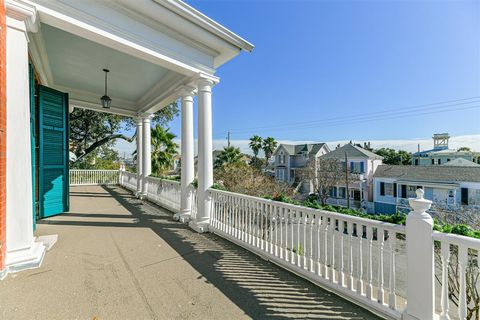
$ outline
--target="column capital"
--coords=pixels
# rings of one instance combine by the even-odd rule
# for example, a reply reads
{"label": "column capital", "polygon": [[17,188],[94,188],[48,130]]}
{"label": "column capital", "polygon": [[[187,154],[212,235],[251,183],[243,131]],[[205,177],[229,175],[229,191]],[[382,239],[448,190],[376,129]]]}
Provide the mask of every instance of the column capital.
{"label": "column capital", "polygon": [[139,119],[143,120],[143,121],[148,119],[149,120],[153,119],[154,115],[155,114],[149,113],[138,113],[135,118],[135,119],[139,118]]}
{"label": "column capital", "polygon": [[20,21],[24,22],[26,26],[28,31],[33,32],[38,32],[39,26],[39,22],[37,16],[36,8],[30,4],[21,0],[6,0],[5,3],[6,9],[6,13],[7,17]]}
{"label": "column capital", "polygon": [[182,85],[178,90],[178,95],[182,98],[186,98],[195,96],[197,91],[196,87],[188,85]]}

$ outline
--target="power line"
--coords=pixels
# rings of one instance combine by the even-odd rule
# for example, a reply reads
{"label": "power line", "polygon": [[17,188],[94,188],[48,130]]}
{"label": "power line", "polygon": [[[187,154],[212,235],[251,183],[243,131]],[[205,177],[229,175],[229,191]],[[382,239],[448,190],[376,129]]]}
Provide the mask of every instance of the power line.
{"label": "power line", "polygon": [[336,126],[348,125],[352,124],[368,122],[401,118],[413,117],[425,115],[443,113],[448,112],[465,110],[474,109],[480,108],[480,105],[473,105],[475,106],[470,106],[448,109],[431,111],[429,112],[409,112],[407,113],[394,115],[386,114],[382,116],[375,116],[370,118],[362,119],[341,120],[334,122],[323,124],[306,125],[302,126],[296,126],[276,128],[268,128],[252,130],[246,130],[238,133],[255,133],[266,132],[289,131],[300,130],[312,128],[322,128]]}
{"label": "power line", "polygon": [[[241,133],[251,132],[256,130],[275,129],[275,128],[282,129],[301,127],[310,127],[315,124],[315,125],[325,123],[342,123],[348,120],[356,120],[363,119],[367,120],[373,117],[389,116],[399,114],[410,113],[412,109],[415,109],[416,113],[427,110],[435,109],[435,110],[463,105],[480,102],[479,100],[472,100],[480,98],[479,96],[467,98],[433,103],[421,105],[399,108],[375,112],[366,113],[343,116],[339,116],[325,119],[302,122],[290,123],[274,125],[245,128],[234,130],[230,132]],[[461,101],[465,101],[467,102],[459,102]],[[467,100],[471,100],[473,101],[466,101]]]}

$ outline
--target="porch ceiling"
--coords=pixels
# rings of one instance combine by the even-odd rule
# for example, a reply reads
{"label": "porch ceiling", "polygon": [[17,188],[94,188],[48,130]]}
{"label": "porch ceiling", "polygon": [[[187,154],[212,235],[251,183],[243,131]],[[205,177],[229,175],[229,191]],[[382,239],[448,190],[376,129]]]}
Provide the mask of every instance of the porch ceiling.
{"label": "porch ceiling", "polygon": [[[41,54],[45,78],[42,82],[61,91],[69,93],[71,106],[93,109],[130,116],[139,112],[154,111],[162,106],[154,104],[160,95],[170,92],[188,78],[185,76],[160,66],[59,29],[42,23],[39,33],[32,34],[34,44]],[[108,80],[108,94],[112,99],[112,108],[109,110],[101,109],[100,98],[104,93],[104,68],[109,69]]]}

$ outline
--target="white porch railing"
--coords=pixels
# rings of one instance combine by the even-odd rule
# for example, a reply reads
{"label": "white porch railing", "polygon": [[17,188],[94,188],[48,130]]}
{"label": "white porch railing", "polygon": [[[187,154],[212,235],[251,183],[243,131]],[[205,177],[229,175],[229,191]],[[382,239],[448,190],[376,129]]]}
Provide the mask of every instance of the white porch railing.
{"label": "white porch railing", "polygon": [[254,252],[266,257],[273,262],[310,280],[333,290],[337,293],[369,309],[373,309],[385,316],[400,319],[405,300],[397,294],[396,284],[401,280],[396,275],[396,257],[404,246],[405,227],[321,210],[317,210],[228,192],[211,189],[213,205],[210,230]]}
{"label": "white porch railing", "polygon": [[137,176],[135,173],[131,173],[126,171],[120,171],[119,184],[129,190],[135,192],[137,188]]}
{"label": "white porch railing", "polygon": [[74,169],[70,169],[69,172],[69,180],[70,185],[74,186],[81,185],[110,185],[119,183],[119,170],[90,170]]}
{"label": "white porch railing", "polygon": [[459,293],[457,307],[455,305],[456,313],[459,319],[467,319],[467,307],[476,302],[467,300],[467,291],[480,293],[480,280],[479,276],[480,258],[480,239],[469,238],[457,235],[434,232],[432,237],[436,242],[436,252],[441,257],[437,257],[437,261],[440,266],[441,272],[441,283],[439,287],[441,291],[440,303],[440,311],[441,319],[448,319],[449,312],[452,318],[451,305],[449,300],[450,288],[452,282],[450,278],[455,278],[454,284],[458,284],[458,291]]}
{"label": "white porch railing", "polygon": [[147,180],[148,184],[147,193],[147,199],[161,206],[174,212],[179,212],[180,208],[181,197],[181,193],[180,182],[176,181],[157,178],[152,177],[148,177]]}

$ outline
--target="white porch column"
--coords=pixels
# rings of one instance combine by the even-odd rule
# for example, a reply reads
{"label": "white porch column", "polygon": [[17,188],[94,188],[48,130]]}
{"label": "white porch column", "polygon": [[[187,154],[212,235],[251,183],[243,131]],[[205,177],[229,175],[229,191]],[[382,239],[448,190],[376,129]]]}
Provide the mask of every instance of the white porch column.
{"label": "white porch column", "polygon": [[181,205],[180,212],[173,217],[184,222],[190,220],[192,195],[191,193],[190,186],[194,179],[194,143],[193,120],[193,100],[195,92],[194,93],[195,88],[191,87],[183,87],[180,93],[182,106],[181,107],[182,126],[181,141]]}
{"label": "white porch column", "polygon": [[211,91],[214,82],[209,79],[201,78],[197,81],[198,91],[198,182],[197,197],[198,201],[197,212],[195,220],[190,223],[191,227],[198,232],[204,232],[208,231],[208,226],[210,222],[211,200],[208,190],[213,184],[212,133],[212,114]]}
{"label": "white porch column", "polygon": [[136,138],[136,147],[137,155],[136,153],[137,159],[136,158],[137,180],[137,184],[136,197],[140,197],[141,193],[142,183],[142,174],[143,148],[142,142],[143,134],[143,127],[142,118],[140,117],[136,117],[135,119],[136,125],[136,129],[137,133]]}
{"label": "white porch column", "polygon": [[148,185],[147,178],[151,173],[151,125],[150,125],[153,115],[149,114],[142,116],[142,127],[143,131],[142,144],[142,157],[143,155],[142,164],[142,179],[141,198],[147,198],[147,191]]}
{"label": "white porch column", "polygon": [[[6,91],[7,107],[7,187],[6,210],[6,247],[5,272],[13,272],[28,268],[41,266],[45,251],[45,246],[40,242],[36,242],[33,233],[32,182],[30,121],[30,104],[28,54],[28,42],[26,24],[31,24],[35,17],[35,11],[27,5],[20,7],[10,2],[7,6],[7,15],[6,22],[7,26],[6,47],[7,93]],[[3,273],[0,269],[0,279]]]}

